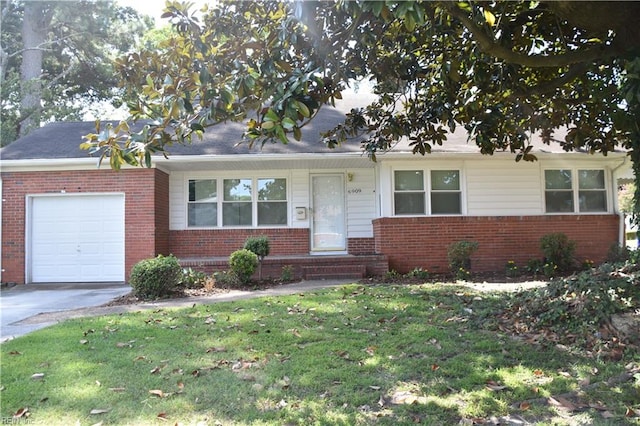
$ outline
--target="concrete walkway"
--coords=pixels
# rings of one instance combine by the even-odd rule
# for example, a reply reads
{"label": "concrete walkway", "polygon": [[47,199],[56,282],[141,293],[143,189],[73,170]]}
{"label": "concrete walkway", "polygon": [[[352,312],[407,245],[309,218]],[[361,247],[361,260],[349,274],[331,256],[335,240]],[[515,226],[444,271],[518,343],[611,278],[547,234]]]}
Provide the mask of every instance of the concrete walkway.
{"label": "concrete walkway", "polygon": [[101,284],[33,284],[17,286],[0,291],[0,343],[70,318],[113,314],[165,307],[184,307],[191,306],[195,303],[204,304],[266,296],[279,296],[352,283],[354,280],[315,280],[289,284],[258,291],[246,291],[236,290],[204,296],[165,300],[128,305],[102,306],[115,299],[130,292],[132,287],[123,283]]}

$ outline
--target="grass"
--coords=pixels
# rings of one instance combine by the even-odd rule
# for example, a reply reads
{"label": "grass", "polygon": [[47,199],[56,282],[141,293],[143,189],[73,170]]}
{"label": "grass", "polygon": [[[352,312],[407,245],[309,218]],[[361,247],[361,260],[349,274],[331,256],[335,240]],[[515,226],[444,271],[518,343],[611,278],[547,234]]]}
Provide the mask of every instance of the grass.
{"label": "grass", "polygon": [[[634,410],[640,410],[640,377],[612,385],[599,385],[628,371],[625,365],[640,360],[639,355],[630,350],[617,362],[579,355],[550,344],[534,344],[483,328],[488,313],[501,310],[501,294],[478,294],[459,287],[440,285],[352,285],[309,293],[138,313],[71,320],[4,343],[1,348],[1,413],[3,420],[24,412],[16,421],[50,425],[91,424],[144,425],[152,424],[331,425],[465,424],[509,416],[540,424],[640,424]],[[567,395],[579,395],[581,407],[570,406]],[[560,404],[548,404],[549,397]]]}

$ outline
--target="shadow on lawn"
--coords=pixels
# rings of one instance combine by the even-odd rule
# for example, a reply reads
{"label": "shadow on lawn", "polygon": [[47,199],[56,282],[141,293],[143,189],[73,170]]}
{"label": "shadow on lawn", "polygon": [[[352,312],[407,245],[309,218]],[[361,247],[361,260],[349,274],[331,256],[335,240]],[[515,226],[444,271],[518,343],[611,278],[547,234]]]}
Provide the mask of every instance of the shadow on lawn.
{"label": "shadow on lawn", "polygon": [[[557,420],[557,411],[547,405],[521,405],[522,401],[569,392],[595,368],[596,362],[546,345],[532,346],[486,330],[478,319],[499,306],[499,296],[483,298],[456,287],[444,286],[351,285],[339,288],[281,297],[272,297],[179,309],[161,309],[120,316],[76,320],[3,344],[3,417],[11,416],[22,407],[29,407],[33,421],[49,424],[79,423],[128,424],[178,423],[227,424],[450,424],[514,417],[530,422]],[[14,374],[40,368],[45,374],[44,380],[34,381]],[[585,420],[601,417],[593,408],[579,414]],[[611,372],[599,366],[602,375],[620,371],[613,368]],[[91,415],[92,408],[108,410]]]}

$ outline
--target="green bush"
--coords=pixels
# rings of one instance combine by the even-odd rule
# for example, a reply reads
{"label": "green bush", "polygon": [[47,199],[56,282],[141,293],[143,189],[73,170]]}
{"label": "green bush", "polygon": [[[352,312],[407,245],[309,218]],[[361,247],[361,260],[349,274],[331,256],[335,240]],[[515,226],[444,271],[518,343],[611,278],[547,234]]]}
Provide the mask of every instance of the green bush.
{"label": "green bush", "polygon": [[565,233],[551,233],[543,236],[540,241],[540,247],[545,257],[545,263],[553,264],[562,272],[570,270],[574,267],[574,254],[576,249],[576,245],[575,241],[570,241]]}
{"label": "green bush", "polygon": [[457,275],[458,271],[462,270],[469,271],[471,262],[470,255],[478,249],[478,243],[474,241],[469,241],[461,240],[453,243],[449,245],[447,255],[451,271]]}
{"label": "green bush", "polygon": [[289,282],[293,280],[293,266],[291,265],[284,265],[282,268],[281,277],[281,281],[285,282]]}
{"label": "green bush", "polygon": [[167,256],[159,255],[156,257],[143,260],[137,263],[132,269],[129,282],[135,295],[144,299],[151,299],[166,296],[180,285],[183,272],[177,258],[172,255]]}
{"label": "green bush", "polygon": [[241,249],[232,253],[229,259],[229,265],[232,273],[236,275],[241,284],[245,284],[249,282],[258,265],[258,255],[247,249]]}
{"label": "green bush", "polygon": [[243,248],[248,250],[254,253],[258,256],[258,260],[261,262],[263,258],[269,255],[270,249],[270,245],[268,237],[263,235],[264,236],[255,236],[247,238]]}
{"label": "green bush", "polygon": [[201,271],[194,270],[191,268],[186,268],[182,270],[182,275],[180,281],[180,285],[186,288],[194,289],[203,288],[208,278],[207,274]]}

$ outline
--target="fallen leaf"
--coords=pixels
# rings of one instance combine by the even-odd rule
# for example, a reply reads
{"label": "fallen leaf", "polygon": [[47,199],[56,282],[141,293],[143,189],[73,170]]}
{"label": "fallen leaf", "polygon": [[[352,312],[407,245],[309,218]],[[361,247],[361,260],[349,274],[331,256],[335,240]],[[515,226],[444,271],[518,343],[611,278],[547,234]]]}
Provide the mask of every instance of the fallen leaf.
{"label": "fallen leaf", "polygon": [[534,375],[540,377],[538,376],[543,376],[544,374],[545,373],[541,370],[539,369],[535,369],[533,373]]}
{"label": "fallen leaf", "polygon": [[84,339],[82,340],[80,340],[79,343],[83,345],[88,343],[88,340]]}
{"label": "fallen leaf", "polygon": [[96,385],[100,387],[101,386],[101,382],[97,380],[95,381]]}
{"label": "fallen leaf", "polygon": [[554,397],[549,397],[548,400],[550,404],[556,406],[561,407],[569,411],[575,411],[577,407],[575,405],[565,398],[564,398],[558,396]]}
{"label": "fallen leaf", "polygon": [[143,360],[147,359],[146,358],[145,356],[136,356],[138,357],[134,358],[134,361]]}
{"label": "fallen leaf", "polygon": [[226,352],[226,349],[227,348],[219,346],[221,347],[211,347],[206,350],[206,353],[217,352]]}
{"label": "fallen leaf", "polygon": [[629,417],[640,417],[640,410],[637,410],[630,407],[628,407],[626,408],[625,417],[631,418]]}
{"label": "fallen leaf", "polygon": [[150,372],[150,374],[157,374],[161,371],[161,367],[157,366],[153,368]]}
{"label": "fallen leaf", "polygon": [[29,410],[27,407],[23,407],[25,408],[21,408],[14,413],[13,418],[18,419],[18,418],[27,417],[30,415]]}
{"label": "fallen leaf", "polygon": [[108,413],[111,410],[109,409],[93,409],[90,411],[90,415],[96,415]]}
{"label": "fallen leaf", "polygon": [[200,371],[198,370],[193,370],[191,373],[191,375],[195,377],[199,377],[200,373]]}
{"label": "fallen leaf", "polygon": [[127,389],[123,387],[116,387],[114,388],[109,388],[110,391],[117,392],[123,392]]}
{"label": "fallen leaf", "polygon": [[377,391],[381,389],[381,387],[379,386],[369,386],[370,389]]}
{"label": "fallen leaf", "polygon": [[152,389],[154,390],[149,390],[150,395],[151,394],[159,397],[162,398],[164,397],[164,394],[162,390],[156,389]]}
{"label": "fallen leaf", "polygon": [[435,371],[438,370],[440,368],[438,364],[432,364],[431,369],[433,370],[431,371]]}
{"label": "fallen leaf", "polygon": [[117,348],[132,347],[131,346],[129,343],[119,342],[115,344]]}
{"label": "fallen leaf", "polygon": [[157,418],[160,420],[167,421],[168,419],[168,417],[166,413],[162,412],[157,415]]}
{"label": "fallen leaf", "polygon": [[491,390],[492,391],[499,391],[507,389],[507,386],[501,385],[499,383],[489,380],[491,381],[487,381],[486,385],[487,389]]}
{"label": "fallen leaf", "polygon": [[526,410],[530,409],[530,403],[526,402],[521,402],[519,405],[520,410],[526,411]]}
{"label": "fallen leaf", "polygon": [[184,384],[183,382],[178,382],[177,385],[180,390],[183,390],[185,385]]}
{"label": "fallen leaf", "polygon": [[40,380],[44,378],[45,374],[43,373],[36,373],[31,376],[31,379],[36,380]]}
{"label": "fallen leaf", "polygon": [[11,351],[10,350],[9,355],[22,355],[22,353],[18,351]]}

